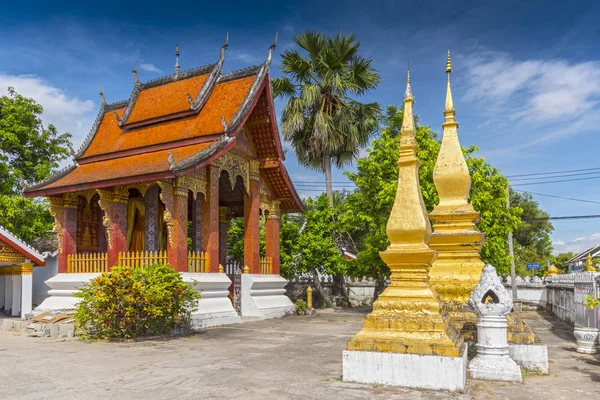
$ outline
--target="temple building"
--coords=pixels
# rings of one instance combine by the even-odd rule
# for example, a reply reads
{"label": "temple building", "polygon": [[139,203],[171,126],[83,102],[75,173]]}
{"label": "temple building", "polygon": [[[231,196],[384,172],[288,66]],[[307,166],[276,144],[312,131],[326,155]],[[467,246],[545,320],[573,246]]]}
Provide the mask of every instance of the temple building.
{"label": "temple building", "polygon": [[26,197],[46,196],[51,205],[51,212],[55,219],[55,231],[59,238],[59,272],[75,272],[88,267],[86,260],[94,259],[94,268],[103,271],[140,253],[144,263],[154,257],[163,257],[176,270],[204,272],[216,272],[226,260],[226,235],[229,217],[244,217],[245,243],[244,265],[253,273],[260,273],[259,234],[260,217],[266,217],[267,257],[270,273],[279,274],[279,220],[281,213],[300,212],[302,205],[283,163],[284,157],[277,127],[269,77],[269,68],[274,45],[270,47],[266,61],[261,65],[230,73],[222,73],[226,42],[216,63],[181,72],[178,57],[174,74],[144,83],[140,82],[135,67],[133,90],[128,100],[107,105],[102,93],[102,105],[94,126],[74,158],[75,164],[45,181],[25,189]]}
{"label": "temple building", "polygon": [[[279,274],[279,229],[281,213],[302,212],[302,204],[283,163],[284,156],[278,131],[269,76],[271,59],[275,43],[269,47],[265,62],[260,65],[229,73],[222,72],[227,40],[216,63],[180,72],[179,49],[173,75],[142,83],[133,67],[133,90],[128,100],[108,104],[101,91],[102,106],[90,133],[74,157],[74,164],[48,179],[26,189],[23,194],[28,197],[44,196],[50,202],[50,211],[55,219],[54,230],[59,240],[58,273],[96,273],[110,270],[114,265],[144,265],[155,262],[164,262],[180,272],[219,273],[227,260],[227,234],[230,217],[244,217],[244,267],[249,274]],[[266,254],[260,258],[260,222],[263,217],[266,231]]]}
{"label": "temple building", "polygon": [[45,266],[44,256],[14,235],[9,231],[0,226],[0,309],[10,316],[19,316],[23,319],[28,318],[32,311],[32,274],[34,266]]}

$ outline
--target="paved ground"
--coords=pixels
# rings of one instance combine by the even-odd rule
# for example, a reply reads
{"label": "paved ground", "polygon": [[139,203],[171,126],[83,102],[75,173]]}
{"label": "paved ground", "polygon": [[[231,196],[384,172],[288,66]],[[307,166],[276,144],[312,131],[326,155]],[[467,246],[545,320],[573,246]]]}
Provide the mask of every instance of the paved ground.
{"label": "paved ground", "polygon": [[550,376],[527,376],[524,384],[511,384],[469,381],[466,394],[407,390],[341,382],[341,353],[350,337],[361,328],[363,314],[356,312],[339,312],[307,317],[290,317],[280,320],[252,322],[233,326],[209,329],[193,337],[129,343],[86,343],[73,339],[65,340],[30,338],[4,332],[0,334],[0,398],[23,399],[77,399],[100,398],[123,399],[391,399],[420,399],[443,398],[476,399],[585,399],[600,398],[600,357],[576,354],[571,328],[554,319],[548,320],[533,312],[525,313],[526,319],[549,347],[550,361]]}

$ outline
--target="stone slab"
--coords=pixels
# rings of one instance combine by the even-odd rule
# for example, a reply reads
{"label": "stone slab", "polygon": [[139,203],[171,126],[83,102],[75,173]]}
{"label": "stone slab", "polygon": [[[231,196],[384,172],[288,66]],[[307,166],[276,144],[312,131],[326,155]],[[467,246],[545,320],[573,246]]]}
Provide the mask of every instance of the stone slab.
{"label": "stone slab", "polygon": [[295,312],[295,306],[285,294],[285,287],[288,281],[279,275],[267,274],[241,274],[241,313],[243,317],[278,318],[291,314]]}
{"label": "stone slab", "polygon": [[465,346],[463,357],[449,357],[430,355],[421,355],[381,352],[356,351],[344,350],[343,355],[343,381],[353,382],[423,389],[446,390],[456,392],[463,392],[466,384],[467,346]]}
{"label": "stone slab", "polygon": [[509,344],[509,352],[510,356],[519,366],[525,370],[542,374],[548,374],[548,351],[546,345],[529,345]]}

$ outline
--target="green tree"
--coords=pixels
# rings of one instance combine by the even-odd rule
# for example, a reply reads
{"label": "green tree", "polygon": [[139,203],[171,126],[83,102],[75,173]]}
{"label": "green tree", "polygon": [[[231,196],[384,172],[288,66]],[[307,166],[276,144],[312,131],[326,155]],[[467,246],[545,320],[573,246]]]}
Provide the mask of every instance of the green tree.
{"label": "green tree", "polygon": [[[390,244],[385,229],[394,200],[397,186],[398,172],[398,151],[403,115],[402,110],[390,105],[380,124],[384,127],[379,137],[373,141],[367,156],[359,159],[357,163],[357,173],[345,173],[357,186],[356,191],[348,196],[345,207],[345,212],[341,218],[343,227],[351,232],[360,250],[357,255],[358,261],[350,273],[357,276],[371,276],[383,282],[389,271],[378,255]],[[519,209],[515,207],[506,210],[506,195],[507,180],[494,168],[483,159],[475,156],[476,148],[463,149],[470,172],[472,181],[470,200],[481,216],[478,228],[487,235],[481,253],[482,259],[496,267],[500,273],[508,273],[510,260],[506,240],[509,231],[517,226]],[[419,147],[420,177],[421,188],[427,211],[431,211],[439,199],[433,181],[433,171],[440,146],[437,136],[429,127],[418,125],[416,134]]]}
{"label": "green tree", "polygon": [[559,254],[551,257],[551,264],[554,264],[557,268],[563,272],[567,272],[568,268],[567,261],[571,259],[577,255],[577,253],[571,252],[564,252]]}
{"label": "green tree", "polygon": [[[300,228],[303,220],[302,216],[284,214],[281,216],[280,233],[280,265],[281,275],[288,279],[294,278],[294,264],[298,256],[298,240]],[[227,238],[228,254],[228,258],[240,264],[244,263],[244,228],[243,217],[231,219]],[[265,256],[265,225],[263,220],[261,220],[260,229],[260,252],[261,256]]]}
{"label": "green tree", "polygon": [[8,94],[0,97],[0,224],[26,241],[30,242],[37,237],[49,235],[52,225],[52,219],[47,210],[48,206],[44,199],[24,199],[20,193],[23,187],[47,178],[71,152],[70,133],[59,134],[56,128],[51,124],[44,127],[41,118],[43,108],[32,99],[21,96],[13,88],[9,87]]}
{"label": "green tree", "polygon": [[534,200],[532,195],[525,192],[521,193],[511,190],[510,193],[510,205],[521,209],[519,225],[513,234],[515,255],[515,265],[517,274],[522,276],[531,274],[531,271],[526,269],[526,264],[531,263],[536,263],[541,264],[541,268],[534,272],[539,276],[544,276],[547,271],[547,261],[552,262],[552,242],[550,236],[554,229],[552,223],[548,220],[549,214],[539,208],[538,202]]}
{"label": "green tree", "polygon": [[326,181],[326,192],[331,203],[333,203],[333,194],[331,174],[332,162],[338,169],[353,161],[361,148],[365,146],[375,130],[380,107],[375,103],[361,103],[351,96],[361,96],[377,86],[380,81],[379,73],[372,66],[372,60],[359,55],[360,45],[353,34],[345,36],[341,34],[331,37],[312,31],[307,31],[295,37],[294,42],[305,54],[295,49],[289,49],[284,52],[281,69],[285,76],[272,80],[273,90],[275,97],[280,96],[288,99],[282,114],[282,132],[285,139],[291,143],[294,148],[300,164],[324,172]]}

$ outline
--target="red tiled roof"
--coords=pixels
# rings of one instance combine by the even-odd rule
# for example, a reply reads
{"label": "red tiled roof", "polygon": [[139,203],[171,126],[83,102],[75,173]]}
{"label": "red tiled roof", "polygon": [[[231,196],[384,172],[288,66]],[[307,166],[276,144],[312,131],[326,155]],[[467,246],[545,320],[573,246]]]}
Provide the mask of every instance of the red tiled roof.
{"label": "red tiled roof", "polygon": [[[221,121],[221,115],[229,123],[248,94],[250,88],[256,77],[250,76],[217,84],[210,95],[207,102],[199,113],[185,118],[163,122],[130,130],[123,130],[119,125],[114,113],[106,113],[94,138],[81,159],[102,154],[159,144],[223,132],[224,128]],[[163,88],[160,93],[166,93],[172,88],[173,82],[159,87]],[[178,93],[183,99],[187,102],[185,93]],[[121,109],[116,111],[120,116],[125,109]],[[141,91],[140,97],[145,92]],[[174,96],[169,94],[169,98]]]}
{"label": "red tiled roof", "polygon": [[106,181],[116,179],[152,174],[169,171],[171,166],[168,161],[168,154],[172,153],[175,164],[186,158],[210,146],[213,142],[199,144],[141,154],[95,162],[78,166],[66,175],[55,181],[45,186],[44,189],[49,189]]}
{"label": "red tiled roof", "polygon": [[146,120],[189,110],[190,106],[186,95],[189,94],[193,98],[203,86],[209,74],[207,73],[201,75],[146,89],[140,92],[138,96],[131,114],[127,120],[128,124]]}

